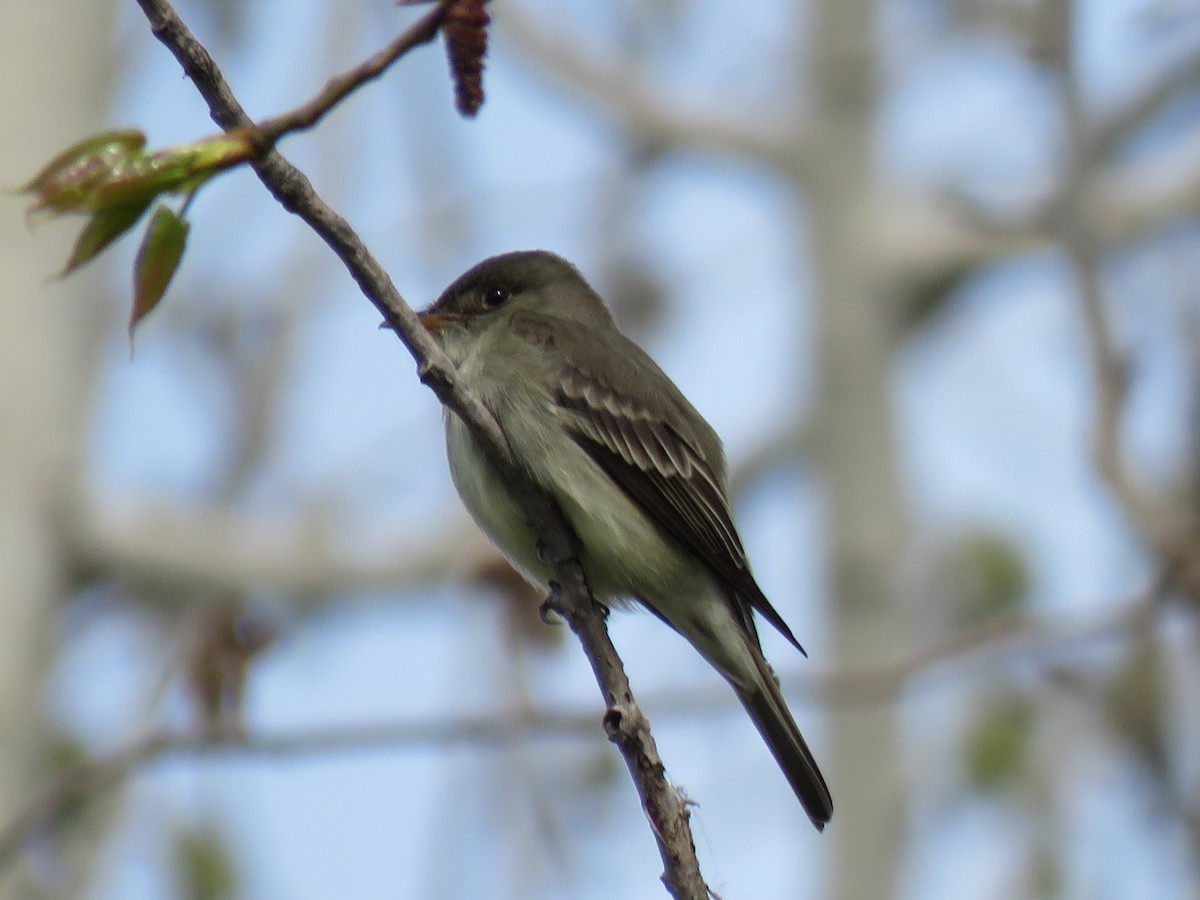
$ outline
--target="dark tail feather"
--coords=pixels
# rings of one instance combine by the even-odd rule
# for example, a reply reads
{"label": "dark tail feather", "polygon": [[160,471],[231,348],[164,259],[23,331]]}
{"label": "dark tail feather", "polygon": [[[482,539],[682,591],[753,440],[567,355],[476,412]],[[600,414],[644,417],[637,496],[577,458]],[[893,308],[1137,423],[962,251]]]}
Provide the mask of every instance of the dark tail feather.
{"label": "dark tail feather", "polygon": [[748,691],[734,684],[738,696],[817,830],[822,831],[832,815],[832,799],[825,781],[811,753],[787,707],[778,688],[773,674],[764,662],[761,683]]}

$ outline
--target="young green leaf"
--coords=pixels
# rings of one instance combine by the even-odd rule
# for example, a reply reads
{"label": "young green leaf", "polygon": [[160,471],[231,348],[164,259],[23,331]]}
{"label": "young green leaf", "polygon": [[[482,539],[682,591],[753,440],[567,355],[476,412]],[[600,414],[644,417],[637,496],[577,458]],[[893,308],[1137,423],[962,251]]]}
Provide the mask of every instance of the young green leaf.
{"label": "young green leaf", "polygon": [[107,132],[80,142],[59,154],[19,191],[34,197],[28,212],[32,215],[44,211],[59,215],[69,213],[105,213],[137,204],[147,205],[162,194],[189,194],[216,174],[251,160],[262,151],[263,139],[253,128],[247,128],[211,136],[192,143],[150,152],[145,152],[145,137],[138,131]]}
{"label": "young green leaf", "polygon": [[190,224],[168,207],[161,205],[156,207],[149,222],[135,261],[134,272],[134,301],[129,324],[130,341],[138,324],[157,306],[174,275],[184,252]]}
{"label": "young green leaf", "polygon": [[82,158],[105,155],[113,149],[132,151],[137,151],[144,147],[146,139],[143,133],[134,129],[104,132],[88,137],[65,149],[54,157],[28,182],[19,189],[19,193],[32,193],[38,191],[42,186],[56,177],[58,173],[72,165]]}
{"label": "young green leaf", "polygon": [[252,159],[257,151],[255,133],[250,129],[241,129],[233,132],[214,135],[192,143],[163,149],[150,153],[140,153],[122,158],[111,170],[108,177],[96,184],[88,200],[93,209],[102,209],[143,200],[149,201],[164,193],[186,194],[193,191],[214,175]]}
{"label": "young green leaf", "polygon": [[123,130],[98,134],[77,143],[58,154],[33,178],[19,189],[19,193],[34,194],[34,202],[29,211],[31,214],[47,209],[59,213],[88,211],[88,202],[96,186],[109,178],[114,169],[126,161],[140,154],[145,144],[145,136],[137,130]]}
{"label": "young green leaf", "polygon": [[94,214],[76,240],[71,256],[59,277],[64,277],[79,268],[102,252],[106,247],[131,228],[141,217],[148,207],[150,200],[138,203],[130,204]]}

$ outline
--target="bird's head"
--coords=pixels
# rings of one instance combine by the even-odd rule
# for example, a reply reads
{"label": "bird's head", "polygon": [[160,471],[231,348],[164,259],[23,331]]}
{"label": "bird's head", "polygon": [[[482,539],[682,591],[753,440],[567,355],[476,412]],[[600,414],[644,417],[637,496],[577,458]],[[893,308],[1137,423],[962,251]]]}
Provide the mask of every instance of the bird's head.
{"label": "bird's head", "polygon": [[576,268],[566,260],[550,252],[538,250],[513,252],[489,258],[471,268],[445,289],[436,301],[420,313],[421,323],[433,333],[451,358],[459,362],[474,339],[494,328],[507,328],[516,313],[532,313],[545,318],[564,320],[590,328],[612,328],[612,318],[602,299],[594,292]]}

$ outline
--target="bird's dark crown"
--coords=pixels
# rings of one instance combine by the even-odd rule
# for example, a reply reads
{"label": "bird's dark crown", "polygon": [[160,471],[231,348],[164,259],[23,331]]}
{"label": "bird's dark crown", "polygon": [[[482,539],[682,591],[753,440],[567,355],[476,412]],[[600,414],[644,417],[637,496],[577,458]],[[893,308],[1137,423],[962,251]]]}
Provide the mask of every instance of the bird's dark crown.
{"label": "bird's dark crown", "polygon": [[[502,305],[508,298],[521,298],[535,308],[544,306],[546,288],[553,286],[567,289],[555,298],[559,313],[600,310],[602,316],[607,317],[607,311],[602,301],[591,289],[574,265],[556,254],[542,250],[512,252],[488,258],[467,271],[446,288],[426,312],[454,316],[469,316],[488,312],[491,307]],[[562,302],[569,296],[575,302],[563,310]],[[489,293],[497,302],[489,302]]]}
{"label": "bird's dark crown", "polygon": [[579,272],[570,262],[555,254],[542,250],[510,252],[485,259],[464,273],[443,292],[442,298],[470,292],[476,289],[485,290],[492,287],[502,287],[516,293],[562,281],[583,280]]}

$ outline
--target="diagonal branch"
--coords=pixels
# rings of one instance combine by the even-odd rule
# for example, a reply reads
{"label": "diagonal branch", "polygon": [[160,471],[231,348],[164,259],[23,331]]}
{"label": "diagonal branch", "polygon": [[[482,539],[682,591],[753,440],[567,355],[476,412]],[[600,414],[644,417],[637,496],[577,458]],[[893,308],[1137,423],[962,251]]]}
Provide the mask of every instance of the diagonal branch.
{"label": "diagonal branch", "polygon": [[[513,488],[543,544],[560,590],[559,600],[568,621],[583,645],[604,696],[606,729],[623,754],[650,822],[664,866],[663,882],[675,897],[704,900],[710,893],[700,873],[684,800],[668,782],[647,722],[634,701],[628,680],[607,632],[604,609],[593,600],[577,558],[577,541],[556,503],[538,488],[514,459],[503,432],[489,410],[460,384],[456,371],[396,289],[392,281],[352,228],[317,195],[306,177],[273,149],[252,165],[262,182],[285,208],[301,217],[330,247],[415,358],[421,380],[432,389],[444,405],[460,416]],[[213,119],[227,130],[253,125],[211,57],[165,0],[138,0],[155,36],[172,52],[209,106]]]}
{"label": "diagonal branch", "polygon": [[510,3],[497,12],[497,25],[518,47],[523,57],[534,62],[549,78],[611,116],[648,146],[686,151],[706,151],[757,162],[770,162],[790,171],[808,158],[809,131],[791,110],[755,110],[755,115],[738,117],[730,112],[740,106],[734,102],[708,102],[703,106],[687,105],[654,89],[655,81],[626,60],[607,62],[580,50],[578,40],[563,38],[558,18],[551,18],[560,34],[538,24],[530,11],[522,9],[522,3]]}
{"label": "diagonal branch", "polygon": [[[1200,171],[1196,164],[1196,135],[1183,135],[1169,151],[1156,153],[1152,160],[1123,161],[1114,158],[1122,143],[1146,126],[1186,92],[1200,87],[1200,53],[1191,53],[1164,66],[1153,81],[1113,113],[1093,123],[1085,122],[1082,108],[1071,113],[1070,153],[1089,171],[1086,180],[1068,185],[1059,181],[1045,185],[1035,205],[1014,222],[1006,222],[999,228],[962,216],[962,206],[944,203],[944,196],[885,197],[875,218],[884,255],[879,265],[884,281],[925,283],[990,262],[1058,245],[1059,235],[1051,225],[1064,213],[1063,204],[1073,202],[1086,212],[1094,239],[1104,245],[1137,240],[1169,219],[1193,215],[1200,192]],[[1062,36],[1053,50],[1061,70]],[[1081,196],[1065,198],[1068,189]]]}
{"label": "diagonal branch", "polygon": [[1165,68],[1159,75],[1157,79],[1132,100],[1102,123],[1092,127],[1083,139],[1091,160],[1108,160],[1121,143],[1150,122],[1186,91],[1200,84],[1200,53],[1193,53]]}
{"label": "diagonal branch", "polygon": [[1094,172],[1087,139],[1085,116],[1079,83],[1079,64],[1072,35],[1078,34],[1073,17],[1078,15],[1078,1],[1056,7],[1054,58],[1059,69],[1064,121],[1065,162],[1058,233],[1077,280],[1092,371],[1096,406],[1093,445],[1096,468],[1127,517],[1153,549],[1169,558],[1177,558],[1178,531],[1168,511],[1146,494],[1136,483],[1123,458],[1121,451],[1121,432],[1128,391],[1128,363],[1114,340],[1105,304],[1105,292],[1102,274],[1104,243],[1094,227],[1086,203]]}
{"label": "diagonal branch", "polygon": [[[964,204],[946,202],[946,195],[895,192],[881,199],[873,220],[873,237],[879,249],[878,268],[885,283],[905,285],[939,279],[949,272],[961,271],[1058,246],[1059,237],[1046,221],[1063,215],[1062,185],[1047,183],[1041,197],[1019,221],[980,221],[981,215],[964,215]],[[1200,149],[1200,132],[1179,137],[1171,147],[1154,155],[1153,159],[1110,165],[1090,172],[1080,202],[1096,240],[1105,246],[1137,241],[1173,219],[1191,216],[1200,202],[1200,167],[1196,163]]]}

